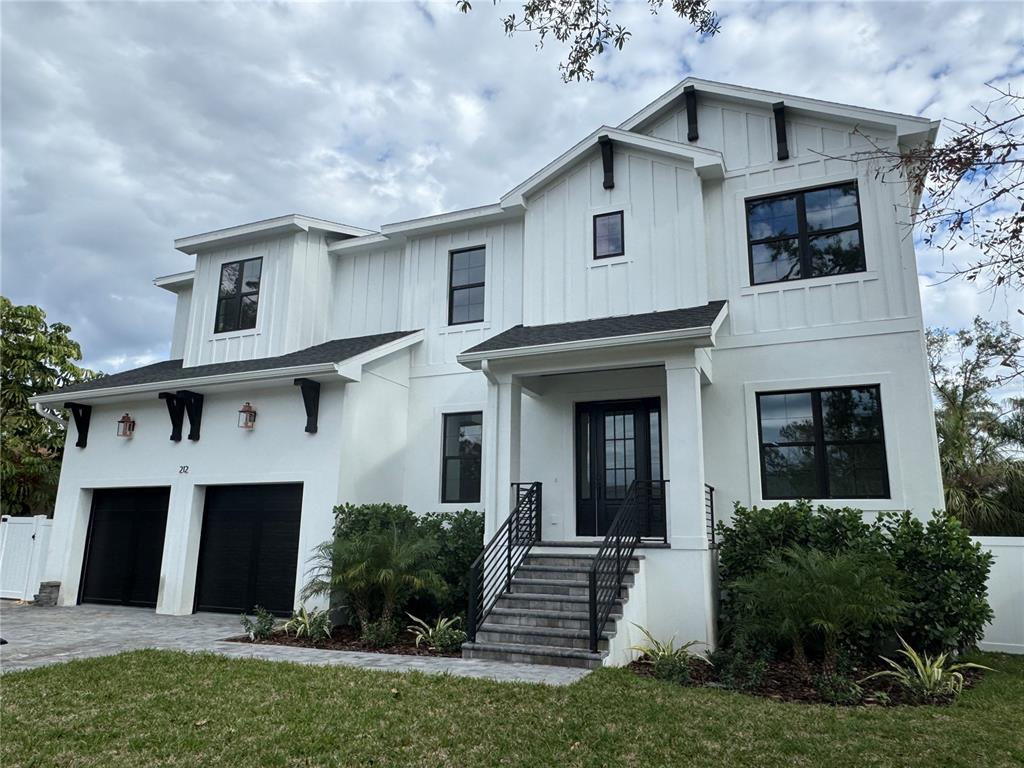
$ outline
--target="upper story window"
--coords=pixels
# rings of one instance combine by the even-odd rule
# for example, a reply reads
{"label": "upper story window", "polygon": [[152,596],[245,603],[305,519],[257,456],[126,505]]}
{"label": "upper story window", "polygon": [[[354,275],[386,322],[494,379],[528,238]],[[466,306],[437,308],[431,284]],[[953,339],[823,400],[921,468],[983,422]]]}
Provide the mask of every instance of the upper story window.
{"label": "upper story window", "polygon": [[624,255],[624,219],[622,210],[614,213],[600,214],[593,216],[594,242],[594,259],[600,259]]}
{"label": "upper story window", "polygon": [[215,333],[229,332],[255,328],[257,315],[261,274],[262,258],[256,258],[225,263],[221,267],[215,323]]}
{"label": "upper story window", "polygon": [[441,501],[447,503],[475,503],[480,501],[482,437],[482,412],[467,412],[461,413],[445,414],[443,423],[442,488]]}
{"label": "upper story window", "polygon": [[763,499],[889,498],[889,488],[879,387],[875,385],[828,389],[763,393],[757,395]]}
{"label": "upper story window", "polygon": [[857,183],[852,181],[841,184],[747,200],[746,208],[751,285],[859,272],[866,270],[864,255]]}
{"label": "upper story window", "polygon": [[479,322],[484,320],[485,267],[486,261],[485,247],[480,247],[450,252],[449,295],[449,325]]}

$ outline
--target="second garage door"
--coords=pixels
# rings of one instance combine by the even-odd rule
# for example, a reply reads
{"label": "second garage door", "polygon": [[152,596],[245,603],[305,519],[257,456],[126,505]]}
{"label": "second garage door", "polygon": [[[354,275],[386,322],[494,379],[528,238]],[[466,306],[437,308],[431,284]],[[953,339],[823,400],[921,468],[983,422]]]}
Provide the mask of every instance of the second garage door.
{"label": "second garage door", "polygon": [[249,612],[257,605],[278,614],[288,614],[293,609],[302,495],[302,484],[277,484],[273,485],[212,486],[207,489],[201,539],[195,605],[196,611]]}

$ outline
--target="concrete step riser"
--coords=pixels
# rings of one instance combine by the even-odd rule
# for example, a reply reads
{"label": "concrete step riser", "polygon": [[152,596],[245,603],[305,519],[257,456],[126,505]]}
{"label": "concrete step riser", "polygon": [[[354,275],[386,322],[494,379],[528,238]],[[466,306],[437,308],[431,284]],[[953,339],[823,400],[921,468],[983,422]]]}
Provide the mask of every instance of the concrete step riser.
{"label": "concrete step riser", "polygon": [[565,556],[548,556],[528,555],[522,564],[526,566],[536,565],[569,567],[580,570],[589,571],[593,564],[593,558]]}
{"label": "concrete step riser", "polygon": [[504,609],[516,609],[576,612],[588,610],[587,600],[574,601],[560,600],[554,595],[549,599],[524,598],[519,596],[506,594],[497,601],[496,607]]}
{"label": "concrete step riser", "polygon": [[[512,594],[543,594],[584,597],[589,597],[589,587],[584,585],[570,583],[538,584],[534,582],[525,582],[514,579],[512,585]],[[620,597],[624,598],[628,596],[628,585],[620,589]]]}
{"label": "concrete step riser", "polygon": [[[584,631],[589,630],[589,617],[571,618],[536,617],[521,613],[516,615],[496,614],[492,613],[487,619],[487,624],[502,625],[514,625],[551,628]],[[618,617],[614,616],[610,618],[610,623],[616,621]]]}
{"label": "concrete step riser", "polygon": [[[589,650],[589,637],[572,638],[568,637],[528,634],[506,631],[500,631],[494,628],[488,629],[486,625],[476,635],[477,642],[528,645],[540,645],[558,648],[572,648],[582,650]],[[602,638],[599,642],[599,650],[608,650],[608,641]]]}
{"label": "concrete step riser", "polygon": [[[530,580],[569,582],[577,582],[585,585],[589,583],[589,571],[555,571],[522,567],[515,574],[513,581],[525,579]],[[627,572],[623,578],[623,583],[629,585],[633,584],[635,580],[635,572]]]}
{"label": "concrete step riser", "polygon": [[480,649],[465,649],[463,653],[464,658],[487,660],[516,663],[524,663],[590,669],[596,669],[602,666],[601,660],[568,658],[527,653],[512,653],[504,651],[495,651]]}

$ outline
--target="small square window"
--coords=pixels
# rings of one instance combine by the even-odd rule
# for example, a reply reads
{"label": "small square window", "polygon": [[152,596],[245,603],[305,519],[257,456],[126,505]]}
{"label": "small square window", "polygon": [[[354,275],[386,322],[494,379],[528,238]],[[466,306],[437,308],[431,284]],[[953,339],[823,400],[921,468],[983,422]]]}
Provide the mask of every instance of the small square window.
{"label": "small square window", "polygon": [[594,235],[594,259],[600,259],[624,255],[624,230],[623,211],[595,215],[593,219]]}

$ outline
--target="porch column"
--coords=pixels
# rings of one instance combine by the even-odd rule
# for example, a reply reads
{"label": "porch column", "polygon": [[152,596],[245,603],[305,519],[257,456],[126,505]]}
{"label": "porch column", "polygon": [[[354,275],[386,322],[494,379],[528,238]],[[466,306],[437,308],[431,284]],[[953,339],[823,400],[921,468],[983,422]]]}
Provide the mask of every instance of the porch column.
{"label": "porch column", "polygon": [[668,528],[671,548],[704,550],[708,547],[704,527],[704,472],[701,389],[700,373],[691,354],[665,361],[667,399],[668,457],[666,477],[670,480],[668,487]]}
{"label": "porch column", "polygon": [[521,413],[522,387],[518,378],[507,374],[496,374],[488,372],[488,406],[484,424],[486,457],[484,463],[486,468],[484,482],[485,526],[485,539],[489,539],[511,511],[511,483],[520,481],[521,429]]}

